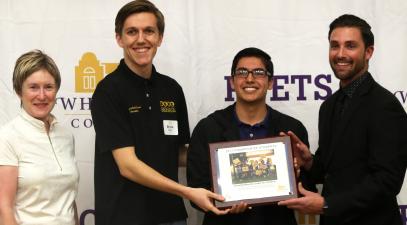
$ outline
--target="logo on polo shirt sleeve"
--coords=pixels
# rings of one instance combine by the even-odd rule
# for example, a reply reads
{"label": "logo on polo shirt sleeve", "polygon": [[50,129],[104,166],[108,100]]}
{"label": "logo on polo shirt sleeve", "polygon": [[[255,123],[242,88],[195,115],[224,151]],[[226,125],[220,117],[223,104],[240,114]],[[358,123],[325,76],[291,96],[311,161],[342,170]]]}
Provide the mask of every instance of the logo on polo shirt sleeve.
{"label": "logo on polo shirt sleeve", "polygon": [[175,113],[176,111],[175,106],[175,102],[171,101],[160,101],[160,104],[161,112],[171,113]]}

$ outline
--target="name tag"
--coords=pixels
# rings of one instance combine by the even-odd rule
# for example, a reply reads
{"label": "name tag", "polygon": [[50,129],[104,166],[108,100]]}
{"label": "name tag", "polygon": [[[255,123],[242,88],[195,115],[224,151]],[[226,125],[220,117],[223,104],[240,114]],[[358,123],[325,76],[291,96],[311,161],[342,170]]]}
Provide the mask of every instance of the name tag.
{"label": "name tag", "polygon": [[175,120],[163,120],[163,124],[164,132],[165,135],[178,135],[178,122]]}

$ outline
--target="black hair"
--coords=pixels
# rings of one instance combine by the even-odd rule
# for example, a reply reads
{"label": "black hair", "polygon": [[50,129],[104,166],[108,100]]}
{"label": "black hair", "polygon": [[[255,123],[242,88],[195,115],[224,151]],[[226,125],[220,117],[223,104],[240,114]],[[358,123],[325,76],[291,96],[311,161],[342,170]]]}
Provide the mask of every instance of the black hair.
{"label": "black hair", "polygon": [[260,49],[254,47],[250,47],[242,50],[237,53],[233,60],[233,61],[231,69],[232,76],[235,72],[238,63],[241,58],[246,57],[255,57],[260,58],[265,66],[267,71],[269,74],[269,78],[272,78],[274,74],[274,67],[270,57],[267,53]]}
{"label": "black hair", "polygon": [[355,27],[359,29],[360,30],[365,47],[373,46],[374,44],[374,36],[371,30],[371,26],[364,20],[354,15],[348,14],[344,14],[337,18],[331,23],[329,27],[330,27],[328,35],[328,40],[330,40],[330,37],[332,32],[335,28],[342,27]]}

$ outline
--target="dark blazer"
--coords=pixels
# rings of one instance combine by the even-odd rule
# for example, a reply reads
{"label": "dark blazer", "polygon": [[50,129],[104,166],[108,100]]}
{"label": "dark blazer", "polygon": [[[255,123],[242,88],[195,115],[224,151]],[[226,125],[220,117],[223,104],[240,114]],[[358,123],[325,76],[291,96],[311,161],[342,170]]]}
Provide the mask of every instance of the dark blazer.
{"label": "dark blazer", "polygon": [[399,101],[387,90],[374,81],[369,73],[367,79],[358,87],[346,108],[340,123],[333,124],[333,115],[338,92],[335,93],[321,105],[319,116],[319,147],[316,152],[311,172],[315,179],[324,185],[322,193],[328,206],[321,218],[321,225],[402,225],[401,218],[396,197],[402,186],[407,164],[407,116]]}
{"label": "dark blazer", "polygon": [[[192,187],[202,187],[210,190],[211,186],[209,156],[209,143],[237,140],[240,139],[239,129],[234,118],[234,104],[222,110],[218,110],[199,122],[193,131],[188,151],[187,170],[188,185]],[[217,216],[211,213],[205,213],[203,224],[206,225],[246,225],[249,217],[251,217],[251,222],[257,225],[267,224],[268,225],[295,225],[296,223],[293,211],[285,207],[281,207],[274,205],[257,207],[240,214],[232,214],[221,216]],[[297,133],[305,142],[308,146],[308,138],[306,130],[302,123],[295,119],[279,112],[268,107],[271,112],[270,124],[271,124],[268,134],[270,136],[278,136],[281,131],[285,132],[291,130]],[[255,213],[254,220],[257,222],[253,222],[253,216]]]}

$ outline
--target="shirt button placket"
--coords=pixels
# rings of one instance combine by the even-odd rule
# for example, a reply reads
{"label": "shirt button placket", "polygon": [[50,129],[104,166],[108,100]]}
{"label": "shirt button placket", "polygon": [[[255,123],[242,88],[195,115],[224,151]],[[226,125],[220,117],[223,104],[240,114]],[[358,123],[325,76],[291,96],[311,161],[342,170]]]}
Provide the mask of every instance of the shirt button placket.
{"label": "shirt button placket", "polygon": [[145,94],[147,101],[145,102],[148,102],[148,110],[152,111],[150,110],[152,110],[151,101],[149,90],[149,83],[147,81],[144,83],[145,87]]}

